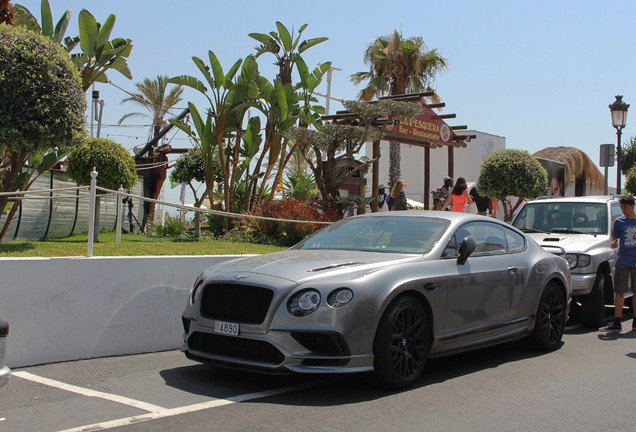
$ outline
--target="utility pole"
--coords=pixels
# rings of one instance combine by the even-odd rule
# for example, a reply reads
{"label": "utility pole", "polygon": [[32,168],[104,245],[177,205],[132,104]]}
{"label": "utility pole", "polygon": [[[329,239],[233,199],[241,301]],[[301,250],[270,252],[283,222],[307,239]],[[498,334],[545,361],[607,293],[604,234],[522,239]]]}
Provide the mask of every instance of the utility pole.
{"label": "utility pole", "polygon": [[99,112],[98,119],[97,133],[96,135],[98,139],[100,136],[102,121],[104,104],[105,104],[104,100],[99,100]]}
{"label": "utility pole", "polygon": [[332,73],[334,70],[339,71],[343,70],[332,66],[331,65],[327,71],[327,85],[326,104],[325,108],[326,110],[326,114],[329,115],[330,111],[331,89]]}
{"label": "utility pole", "polygon": [[96,119],[96,111],[97,107],[96,107],[98,99],[99,99],[99,91],[95,90],[95,84],[93,84],[92,96],[91,103],[91,111],[90,118],[91,116],[90,132],[90,136],[93,137],[94,135],[94,122]]}

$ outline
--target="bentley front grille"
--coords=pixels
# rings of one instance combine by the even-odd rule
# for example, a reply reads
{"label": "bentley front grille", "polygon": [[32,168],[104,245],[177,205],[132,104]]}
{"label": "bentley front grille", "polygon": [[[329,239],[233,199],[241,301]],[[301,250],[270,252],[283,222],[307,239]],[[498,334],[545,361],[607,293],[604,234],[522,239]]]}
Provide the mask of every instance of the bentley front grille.
{"label": "bentley front grille", "polygon": [[261,324],[264,320],[270,306],[274,293],[272,290],[256,286],[233,284],[209,284],[204,287],[201,305],[201,316],[212,319],[237,323],[254,324]]}

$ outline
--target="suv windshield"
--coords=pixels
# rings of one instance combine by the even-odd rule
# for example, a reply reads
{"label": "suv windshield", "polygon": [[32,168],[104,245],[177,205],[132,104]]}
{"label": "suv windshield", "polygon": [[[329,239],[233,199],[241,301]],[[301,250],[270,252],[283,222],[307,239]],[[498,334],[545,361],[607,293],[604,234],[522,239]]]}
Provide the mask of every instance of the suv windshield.
{"label": "suv windshield", "polygon": [[528,203],[522,209],[514,221],[514,226],[525,232],[574,232],[594,234],[607,234],[608,225],[606,204],[602,203],[568,202],[551,202],[547,200]]}

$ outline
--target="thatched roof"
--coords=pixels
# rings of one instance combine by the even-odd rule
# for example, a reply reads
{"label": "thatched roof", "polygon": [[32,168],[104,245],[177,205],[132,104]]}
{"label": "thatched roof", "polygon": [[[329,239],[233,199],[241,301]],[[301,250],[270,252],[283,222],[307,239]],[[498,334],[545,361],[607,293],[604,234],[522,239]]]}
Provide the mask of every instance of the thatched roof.
{"label": "thatched roof", "polygon": [[534,153],[533,156],[557,161],[565,164],[565,186],[567,187],[574,179],[584,177],[587,183],[593,186],[604,186],[604,176],[591,159],[582,151],[576,148],[560,146],[558,147],[549,147],[541,150]]}

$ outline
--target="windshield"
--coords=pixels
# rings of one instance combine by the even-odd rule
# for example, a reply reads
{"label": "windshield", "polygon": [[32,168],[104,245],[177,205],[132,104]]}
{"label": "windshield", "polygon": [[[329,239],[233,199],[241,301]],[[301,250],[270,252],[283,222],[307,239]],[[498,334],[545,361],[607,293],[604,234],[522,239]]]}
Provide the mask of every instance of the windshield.
{"label": "windshield", "polygon": [[335,224],[329,226],[297,244],[293,249],[328,249],[351,250],[398,253],[408,253],[425,254],[430,251],[446,230],[449,224],[449,220],[426,217],[408,217],[387,216],[383,217],[369,217],[345,219]]}
{"label": "windshield", "polygon": [[597,234],[607,234],[608,230],[607,207],[606,203],[564,202],[551,202],[547,200],[527,203],[521,210],[513,222],[514,226],[525,232],[566,232]]}

